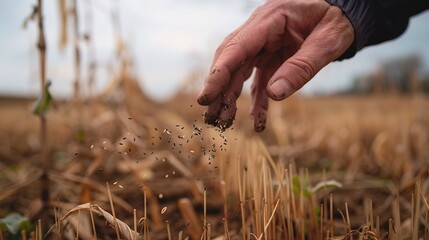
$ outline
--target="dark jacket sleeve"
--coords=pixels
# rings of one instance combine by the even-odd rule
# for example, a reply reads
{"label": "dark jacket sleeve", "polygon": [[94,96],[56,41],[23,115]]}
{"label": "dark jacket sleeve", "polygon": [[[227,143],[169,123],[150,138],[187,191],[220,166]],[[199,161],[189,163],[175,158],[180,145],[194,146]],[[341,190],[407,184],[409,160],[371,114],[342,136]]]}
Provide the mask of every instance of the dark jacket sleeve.
{"label": "dark jacket sleeve", "polygon": [[325,0],[330,4],[339,7],[349,19],[353,26],[355,31],[355,39],[352,45],[339,59],[339,60],[352,57],[358,51],[365,47],[387,41],[395,38],[401,35],[407,28],[410,17],[415,15],[429,8],[429,0]]}

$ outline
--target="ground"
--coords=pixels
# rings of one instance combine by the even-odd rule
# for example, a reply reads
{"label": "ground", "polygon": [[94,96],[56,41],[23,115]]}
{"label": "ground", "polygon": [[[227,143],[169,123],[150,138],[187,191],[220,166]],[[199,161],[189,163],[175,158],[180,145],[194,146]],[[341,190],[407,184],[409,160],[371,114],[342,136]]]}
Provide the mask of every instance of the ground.
{"label": "ground", "polygon": [[[263,235],[268,239],[320,239],[324,237],[344,239],[373,236],[377,239],[410,239],[414,236],[427,237],[427,212],[429,149],[429,97],[422,95],[403,96],[393,95],[309,97],[297,96],[282,102],[271,102],[267,130],[261,134],[253,133],[248,112],[248,97],[243,95],[238,104],[239,113],[233,128],[225,131],[207,127],[201,122],[203,109],[195,103],[194,94],[180,94],[167,102],[157,103],[148,99],[138,90],[127,88],[125,83],[124,92],[115,98],[103,97],[85,101],[56,101],[46,116],[48,125],[49,166],[44,171],[40,143],[39,119],[31,113],[33,99],[0,98],[0,182],[0,217],[15,212],[29,218],[34,226],[40,218],[46,228],[61,220],[49,234],[49,238],[71,238],[92,239],[94,226],[99,239],[115,239],[117,233],[127,239],[123,229],[114,230],[116,225],[134,230],[133,209],[136,209],[137,232],[142,238],[159,239],[175,239],[188,236],[192,239],[208,238],[256,239]],[[44,203],[39,199],[43,175],[48,177],[49,201]],[[96,213],[113,213],[118,221],[108,220]],[[95,204],[82,206],[80,211],[74,209],[70,215],[64,215],[70,210],[85,202]],[[94,223],[91,223],[90,213],[94,213]]]}

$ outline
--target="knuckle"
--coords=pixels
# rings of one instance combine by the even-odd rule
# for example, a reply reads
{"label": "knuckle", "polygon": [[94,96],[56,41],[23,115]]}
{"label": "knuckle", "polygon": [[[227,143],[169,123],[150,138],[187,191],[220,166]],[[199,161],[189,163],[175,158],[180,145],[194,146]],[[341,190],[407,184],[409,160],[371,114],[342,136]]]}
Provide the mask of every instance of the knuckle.
{"label": "knuckle", "polygon": [[297,72],[299,79],[297,79],[300,86],[296,86],[299,87],[300,87],[315,76],[316,72],[312,64],[308,61],[303,59],[295,58],[294,59],[290,59],[289,63],[299,70]]}

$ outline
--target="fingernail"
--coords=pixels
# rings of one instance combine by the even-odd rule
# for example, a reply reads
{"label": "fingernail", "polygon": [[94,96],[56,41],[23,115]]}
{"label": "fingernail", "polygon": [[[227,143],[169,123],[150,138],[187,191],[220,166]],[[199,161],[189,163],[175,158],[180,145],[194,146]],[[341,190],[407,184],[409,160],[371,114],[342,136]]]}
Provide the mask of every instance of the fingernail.
{"label": "fingernail", "polygon": [[280,78],[272,83],[269,88],[269,89],[275,96],[277,100],[281,100],[286,98],[293,94],[293,90],[290,84],[286,79],[282,78]]}

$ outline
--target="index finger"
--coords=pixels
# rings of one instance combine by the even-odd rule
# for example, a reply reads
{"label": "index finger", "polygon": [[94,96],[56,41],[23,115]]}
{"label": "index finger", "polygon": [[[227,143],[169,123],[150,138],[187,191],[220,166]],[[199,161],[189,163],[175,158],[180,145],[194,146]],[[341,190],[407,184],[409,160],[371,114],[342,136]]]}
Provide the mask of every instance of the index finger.
{"label": "index finger", "polygon": [[244,63],[253,57],[262,49],[266,42],[267,36],[267,28],[256,22],[252,21],[225,44],[223,49],[215,61],[203,87],[197,98],[198,103],[202,105],[208,105],[218,97],[225,89],[229,85],[231,77],[236,70],[245,64]]}

